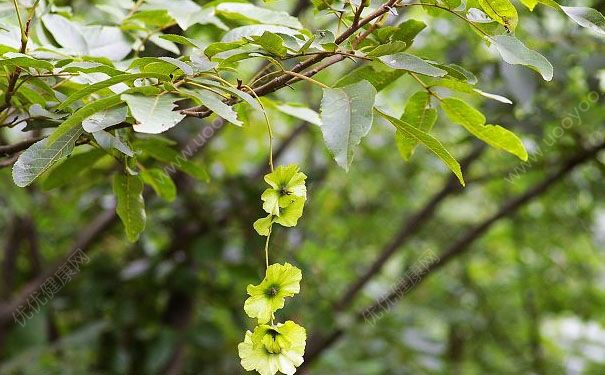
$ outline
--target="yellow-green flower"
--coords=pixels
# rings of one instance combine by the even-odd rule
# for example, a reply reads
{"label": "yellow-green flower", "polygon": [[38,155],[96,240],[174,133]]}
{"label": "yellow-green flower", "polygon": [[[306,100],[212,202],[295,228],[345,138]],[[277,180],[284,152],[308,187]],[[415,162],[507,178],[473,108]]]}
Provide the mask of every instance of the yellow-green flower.
{"label": "yellow-green flower", "polygon": [[255,229],[261,236],[268,236],[270,228],[274,222],[286,227],[293,227],[297,225],[298,219],[302,216],[305,200],[300,197],[294,197],[290,204],[280,209],[280,215],[277,216],[270,214],[266,217],[258,219],[254,224]]}
{"label": "yellow-green flower", "polygon": [[291,321],[287,321],[282,324],[257,326],[253,332],[247,331],[243,342],[238,345],[239,354],[242,366],[248,371],[256,370],[261,375],[275,375],[278,371],[284,374],[293,375],[296,371],[296,367],[300,366],[303,362],[303,358],[306,342],[306,332],[304,328]]}
{"label": "yellow-green flower", "polygon": [[282,264],[272,264],[267,269],[265,277],[259,285],[248,285],[247,291],[250,296],[245,302],[244,309],[248,316],[253,318],[257,318],[259,323],[262,324],[269,322],[274,312],[283,307],[285,298],[290,297],[299,292],[300,288],[300,282],[302,278],[302,273],[300,269],[288,263]]}
{"label": "yellow-green flower", "polygon": [[307,176],[303,173],[299,171],[298,165],[290,165],[288,166],[278,166],[275,170],[264,177],[265,181],[272,187],[265,190],[261,197],[263,201],[263,209],[268,213],[275,216],[281,216],[281,209],[287,207],[298,198],[302,198],[303,206],[306,199],[306,190],[305,181]]}

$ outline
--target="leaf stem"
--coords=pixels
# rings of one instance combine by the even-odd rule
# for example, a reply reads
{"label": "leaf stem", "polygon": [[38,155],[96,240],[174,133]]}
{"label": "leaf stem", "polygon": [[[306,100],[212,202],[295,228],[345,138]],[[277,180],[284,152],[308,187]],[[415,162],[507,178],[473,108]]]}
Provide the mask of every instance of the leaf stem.
{"label": "leaf stem", "polygon": [[265,259],[266,267],[268,270],[269,264],[269,247],[270,239],[272,231],[272,224],[269,228],[269,230],[266,241],[265,246]]}
{"label": "leaf stem", "polygon": [[273,134],[272,129],[268,115],[266,109],[258,96],[253,89],[245,85],[241,87],[243,87],[250,91],[250,92],[255,98],[259,104],[262,109],[263,113],[266,123],[268,132],[269,144],[269,166],[272,173],[274,171],[273,154]]}
{"label": "leaf stem", "polygon": [[408,73],[426,90],[428,94],[434,97],[440,101],[444,100],[436,93],[418,77],[415,73],[411,72]]}
{"label": "leaf stem", "polygon": [[424,6],[431,7],[443,10],[452,14],[469,24],[472,27],[477,30],[477,31],[488,39],[491,39],[490,35],[488,34],[473,23],[467,19],[467,18],[452,10],[446,7],[441,6],[436,4],[422,3],[411,3],[409,4],[404,4],[401,6]]}
{"label": "leaf stem", "polygon": [[301,79],[306,80],[316,85],[318,85],[323,88],[330,88],[329,86],[309,77],[306,76],[306,75],[291,71],[284,70],[283,72],[285,73]]}
{"label": "leaf stem", "polygon": [[25,29],[21,18],[21,14],[17,0],[13,0],[13,2],[16,12],[18,20],[22,40],[27,39],[27,37]]}

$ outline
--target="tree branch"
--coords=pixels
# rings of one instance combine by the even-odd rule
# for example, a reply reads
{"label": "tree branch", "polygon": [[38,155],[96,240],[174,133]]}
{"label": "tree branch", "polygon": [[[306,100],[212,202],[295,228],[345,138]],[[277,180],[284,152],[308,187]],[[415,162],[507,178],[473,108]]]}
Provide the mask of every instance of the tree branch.
{"label": "tree branch", "polygon": [[[504,203],[498,211],[467,231],[455,242],[443,251],[439,257],[427,265],[423,277],[412,284],[412,281],[407,278],[403,278],[398,288],[356,314],[356,320],[361,321],[378,311],[385,309],[385,305],[390,308],[403,297],[401,290],[407,290],[425,281],[427,277],[446,265],[459,256],[470,250],[473,243],[483,235],[497,222],[512,215],[524,205],[545,193],[563,179],[577,167],[594,158],[605,146],[605,142],[583,150],[564,162],[560,168],[529,188],[522,194]],[[300,369],[307,369],[318,357],[321,353],[329,348],[342,336],[346,333],[342,328],[337,328],[324,337],[313,336],[309,343],[304,362]],[[403,274],[409,274],[411,270],[407,269]]]}
{"label": "tree branch", "polygon": [[96,239],[108,228],[114,223],[117,216],[114,207],[106,210],[95,218],[81,233],[74,243],[71,251],[62,259],[26,285],[19,294],[8,302],[0,305],[0,324],[10,320],[14,311],[24,304],[32,293],[39,289],[47,279],[56,273],[59,268],[72,256],[79,251],[84,251],[93,244]]}
{"label": "tree branch", "polygon": [[[389,0],[369,15],[361,19],[356,24],[352,25],[340,35],[336,38],[335,42],[338,46],[346,40],[365,25],[382,16],[388,12],[397,4],[399,0]],[[264,96],[285,87],[292,78],[290,74],[284,74],[254,89],[255,96]],[[319,70],[326,68],[336,62],[340,61],[346,57],[340,54],[330,53],[316,55],[297,64],[290,69],[291,72],[298,73],[312,66],[328,57],[332,56],[337,60]],[[204,106],[197,106],[180,111],[185,115],[202,118],[207,117],[213,112]],[[240,99],[230,99],[224,103],[228,105],[235,105]]]}
{"label": "tree branch", "polygon": [[[406,220],[400,229],[382,251],[365,273],[356,280],[348,289],[334,306],[335,311],[341,311],[349,307],[362,289],[373,277],[381,271],[384,265],[408,239],[418,232],[429,219],[434,216],[437,209],[446,198],[462,191],[460,185],[455,177],[449,177],[441,190],[436,193],[420,210]],[[484,150],[484,146],[480,145],[473,150],[461,163],[463,169],[469,168],[472,163],[478,160]]]}
{"label": "tree branch", "polygon": [[[17,1],[13,1],[16,10],[16,14],[19,19],[19,24],[21,27],[21,43],[19,52],[23,55],[26,51],[27,45],[28,44],[30,28],[33,17],[35,13],[35,9],[40,1],[37,0],[33,5],[29,12],[26,21],[25,26],[23,26],[21,21],[19,7]],[[10,107],[11,103],[11,99],[15,92],[15,87],[22,70],[21,68],[17,67],[14,72],[11,73],[8,78],[8,82],[4,100],[4,104],[0,106],[0,112]]]}
{"label": "tree branch", "polygon": [[7,157],[24,150],[31,146],[33,144],[44,138],[45,137],[35,137],[25,140],[21,141],[17,143],[8,145],[0,146],[0,156],[4,156]]}

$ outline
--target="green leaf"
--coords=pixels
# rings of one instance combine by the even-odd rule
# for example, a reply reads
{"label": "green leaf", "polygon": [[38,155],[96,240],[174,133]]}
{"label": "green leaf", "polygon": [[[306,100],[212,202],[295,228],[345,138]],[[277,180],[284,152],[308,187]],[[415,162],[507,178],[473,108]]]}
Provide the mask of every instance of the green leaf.
{"label": "green leaf", "polygon": [[452,78],[461,81],[466,82],[472,85],[476,84],[478,80],[475,75],[471,72],[460,66],[455,64],[439,64],[435,63],[434,66],[435,66],[446,71],[448,74],[447,78]]}
{"label": "green leaf", "polygon": [[181,121],[186,116],[173,109],[178,106],[174,103],[180,99],[171,95],[166,94],[153,97],[138,95],[122,94],[121,98],[128,106],[133,117],[137,120],[137,124],[133,125],[134,130],[141,133],[156,134],[161,133],[173,127]]}
{"label": "green leaf", "polygon": [[181,29],[186,30],[191,26],[197,23],[205,24],[208,23],[214,23],[214,12],[212,8],[204,9],[202,8],[192,0],[174,0],[170,1],[162,0],[145,0],[141,9],[146,10],[148,9],[155,10],[159,9],[166,10],[170,16],[175,20]]}
{"label": "green leaf", "polygon": [[249,104],[254,110],[262,111],[262,108],[259,103],[257,99],[248,93],[236,88],[229,86],[220,84],[215,81],[209,80],[196,80],[205,85],[215,87],[219,89],[229,93],[239,98]]}
{"label": "green leaf", "polygon": [[[223,37],[221,41],[223,43],[235,42],[236,41],[254,36],[260,36],[266,32],[271,32],[277,34],[282,34],[291,36],[295,36],[300,35],[299,31],[287,27],[275,25],[250,25],[248,26],[243,26],[235,28],[226,33]],[[208,55],[207,51],[204,52]]]}
{"label": "green leaf", "polygon": [[206,90],[201,89],[196,91],[190,90],[182,90],[185,92],[195,97],[204,105],[209,109],[219,116],[225,120],[238,126],[242,126],[244,124],[237,118],[237,114],[232,107],[224,103],[221,99],[221,97],[214,93]]}
{"label": "green leaf", "polygon": [[286,103],[275,105],[275,108],[284,113],[307,122],[319,126],[322,124],[319,114],[313,110],[300,104]]}
{"label": "green leaf", "polygon": [[239,40],[232,42],[217,42],[209,44],[204,50],[204,54],[209,58],[211,58],[216,55],[223,52],[233,50],[239,48],[246,42]]}
{"label": "green leaf", "polygon": [[126,73],[117,69],[112,66],[96,62],[88,61],[75,61],[67,64],[61,67],[61,72],[72,72],[95,73],[104,73],[110,76],[114,76]]}
{"label": "green leaf", "polygon": [[384,44],[379,45],[366,54],[369,57],[376,57],[398,53],[404,51],[407,47],[406,42],[396,41],[395,42]]}
{"label": "green leaf", "polygon": [[238,19],[254,21],[258,23],[264,24],[279,25],[289,27],[295,29],[302,29],[303,27],[296,17],[291,16],[287,13],[282,11],[276,11],[259,7],[247,3],[225,2],[217,5],[215,9],[218,15],[223,15],[231,19]]}
{"label": "green leaf", "polygon": [[103,149],[108,150],[115,149],[128,156],[132,157],[134,154],[132,150],[122,142],[118,136],[115,136],[110,133],[103,130],[100,130],[93,133],[92,134],[95,140]]}
{"label": "green leaf", "polygon": [[100,111],[117,105],[121,103],[120,94],[116,95],[113,95],[90,103],[79,109],[67,118],[48,138],[48,146],[51,146],[66,134],[70,133],[74,129],[81,128],[80,124],[87,118]]}
{"label": "green leaf", "polygon": [[126,106],[122,106],[115,108],[110,108],[96,113],[87,118],[82,121],[82,126],[85,131],[89,133],[93,133],[107,128],[107,127],[115,125],[125,121],[128,111]]}
{"label": "green leaf", "polygon": [[143,231],[146,224],[146,216],[144,200],[142,196],[144,185],[140,177],[127,175],[118,174],[114,176],[113,185],[113,191],[117,201],[116,211],[124,226],[128,240],[134,243]]}
{"label": "green leaf", "polygon": [[424,60],[416,56],[401,52],[396,54],[381,56],[379,59],[387,65],[395,69],[399,69],[434,77],[442,77],[448,74],[445,70],[435,67]]}
{"label": "green leaf", "polygon": [[413,19],[409,19],[396,26],[390,26],[382,27],[375,31],[375,35],[381,43],[393,42],[398,41],[406,43],[408,47],[412,45],[414,38],[427,26],[424,22]]}
{"label": "green leaf", "polygon": [[180,50],[177,44],[165,39],[161,38],[159,34],[153,34],[149,37],[149,41],[159,47],[176,55],[180,55]]}
{"label": "green leaf", "polygon": [[600,34],[605,34],[605,17],[598,11],[594,9],[587,7],[572,7],[560,6],[564,13],[570,17],[574,22],[583,27],[587,28]]}
{"label": "green leaf", "polygon": [[181,60],[169,57],[159,57],[158,59],[169,63],[175,66],[181,70],[185,75],[190,76],[194,75],[194,71],[192,67],[188,64]]}
{"label": "green leaf", "polygon": [[486,98],[487,98],[506,104],[514,104],[511,100],[506,97],[496,94],[485,92],[479,89],[473,88],[473,92],[478,94]]}
{"label": "green leaf", "polygon": [[69,129],[69,130],[56,139],[54,143],[50,144],[50,137],[36,142],[20,155],[13,168],[12,173],[15,184],[20,187],[24,187],[29,185],[38,177],[52,166],[57,161],[71,153],[78,138],[83,133],[83,129],[79,126]]}
{"label": "green leaf", "polygon": [[366,136],[372,126],[373,114],[372,110],[376,94],[375,88],[368,81],[361,81],[354,84],[340,88],[324,88],[321,104],[321,118],[322,124],[321,128],[325,142],[339,166],[348,171],[353,159],[355,150],[362,138]]}
{"label": "green leaf", "polygon": [[140,78],[155,78],[168,81],[170,77],[157,73],[132,73],[126,74],[118,75],[91,85],[77,91],[68,97],[54,109],[57,111],[63,110],[76,101],[105,88],[124,82],[131,82]]}
{"label": "green leaf", "polygon": [[172,173],[177,169],[201,181],[209,182],[210,178],[209,175],[203,167],[188,159],[193,155],[185,151],[179,152],[169,147],[164,143],[154,139],[145,139],[147,140],[137,142],[136,147],[151,157],[162,162],[169,164],[164,170],[168,173]]}
{"label": "green leaf", "polygon": [[517,65],[524,65],[529,67],[540,73],[545,81],[550,81],[553,77],[553,67],[547,59],[539,53],[529,49],[520,41],[514,37],[509,35],[498,35],[493,38],[493,42],[504,61],[510,64]]}
{"label": "green leaf", "polygon": [[160,169],[154,168],[146,169],[141,171],[141,176],[143,180],[147,185],[151,186],[158,196],[167,201],[172,202],[176,197],[176,187],[173,181],[169,175]]}
{"label": "green leaf", "polygon": [[190,55],[190,62],[191,66],[196,74],[202,72],[206,72],[213,69],[217,67],[218,63],[212,62],[204,55]]}
{"label": "green leaf", "polygon": [[432,152],[443,161],[446,165],[456,176],[462,185],[465,185],[460,165],[438,140],[427,133],[423,132],[407,122],[397,119],[378,110],[379,113],[386,119],[393,124],[398,131],[402,132],[403,135],[423,144]]}
{"label": "green leaf", "polygon": [[391,41],[400,41],[405,42],[408,47],[412,45],[413,41],[418,34],[428,26],[422,21],[417,20],[413,19],[410,19],[403,22],[397,26],[397,30],[391,35]]}
{"label": "green leaf", "polygon": [[56,140],[74,128],[79,126],[85,119],[100,111],[107,109],[122,103],[121,95],[132,93],[142,93],[149,94],[156,93],[158,89],[154,87],[146,86],[126,90],[123,94],[116,94],[90,103],[79,109],[67,118],[48,138],[48,146],[52,145]]}
{"label": "green leaf", "polygon": [[183,45],[190,47],[203,49],[203,45],[202,42],[176,34],[163,34],[158,37],[162,39]]}
{"label": "green leaf", "polygon": [[42,22],[58,44],[64,47],[81,54],[86,54],[87,48],[87,43],[77,24],[73,23],[64,17],[56,14],[47,14],[41,18]]}
{"label": "green leaf", "polygon": [[500,24],[508,28],[513,33],[518,23],[518,15],[516,9],[512,3],[508,0],[478,0],[480,5],[489,17],[493,19]]}
{"label": "green leaf", "polygon": [[538,0],[520,0],[522,4],[526,6],[530,11],[533,11],[535,7],[539,2]]}
{"label": "green leaf", "polygon": [[[437,110],[434,108],[430,108],[430,95],[424,91],[419,91],[410,97],[406,105],[404,113],[401,118],[401,120],[409,124],[426,133],[429,133],[437,119]],[[416,139],[408,136],[399,130],[396,134],[397,145],[401,155],[405,160],[409,160],[414,150],[418,143]]]}
{"label": "green leaf", "polygon": [[393,70],[387,67],[383,64],[368,64],[355,69],[338,80],[334,86],[339,87],[347,86],[360,81],[365,80],[371,83],[377,91],[380,91],[397,80],[400,77],[406,73],[404,70]]}
{"label": "green leaf", "polygon": [[263,49],[272,54],[280,57],[284,57],[287,53],[287,49],[284,45],[284,41],[279,35],[269,32],[264,32],[260,37],[256,36],[253,36],[254,43],[260,45]]}
{"label": "green leaf", "polygon": [[30,56],[24,54],[12,52],[6,52],[0,60],[0,66],[4,66],[6,65],[25,68],[29,68],[42,69],[52,71],[53,66],[50,62],[43,60],[36,59]]}
{"label": "green leaf", "polygon": [[131,44],[128,40],[125,35],[118,27],[104,26],[82,26],[69,20],[62,16],[55,14],[47,14],[42,17],[42,22],[58,44],[71,53],[76,55],[87,56],[106,57],[115,61],[121,60],[129,54],[131,50]]}
{"label": "green leaf", "polygon": [[492,146],[503,150],[515,155],[522,160],[526,162],[528,155],[522,142],[514,133],[498,125],[485,125],[485,116],[480,112],[462,100],[455,98],[446,98],[441,101],[441,105],[449,119],[453,122],[462,126],[467,129],[470,133]]}
{"label": "green leaf", "polygon": [[560,6],[556,1],[552,0],[538,0],[538,2],[542,4],[550,7],[554,9],[559,9],[560,7]]}
{"label": "green leaf", "polygon": [[67,184],[68,183],[73,182],[74,178],[93,166],[98,160],[106,154],[103,150],[97,149],[92,149],[92,150],[68,157],[62,163],[51,169],[43,181],[42,185],[45,190],[50,190]]}

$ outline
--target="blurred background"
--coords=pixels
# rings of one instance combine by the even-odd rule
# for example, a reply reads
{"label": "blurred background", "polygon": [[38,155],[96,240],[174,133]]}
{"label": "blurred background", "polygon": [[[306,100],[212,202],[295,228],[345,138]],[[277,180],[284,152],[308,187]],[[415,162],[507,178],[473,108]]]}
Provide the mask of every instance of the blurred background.
{"label": "blurred background", "polygon": [[[414,50],[430,59],[460,64],[480,77],[481,89],[511,98],[515,104],[474,101],[492,122],[511,128],[522,138],[531,156],[526,163],[495,149],[484,148],[441,116],[434,132],[463,164],[467,185],[462,189],[438,159],[419,147],[408,163],[400,157],[391,127],[378,119],[361,145],[349,174],[338,168],[326,150],[317,126],[272,110],[277,164],[298,163],[308,178],[309,197],[300,224],[294,229],[277,228],[272,236],[272,259],[294,263],[304,271],[300,294],[287,303],[282,315],[301,323],[310,334],[304,371],[310,374],[605,374],[605,153],[597,153],[605,139],[604,125],[605,53],[603,37],[581,28],[545,6],[530,14],[518,6],[523,24],[516,33],[553,63],[556,77],[545,83],[533,71],[502,63],[493,50],[480,43],[472,31],[454,19],[430,17],[419,9],[402,12],[394,23],[412,17],[430,25],[415,39]],[[177,174],[179,197],[170,204],[150,194],[147,199],[148,225],[139,243],[129,244],[114,213],[110,176],[94,167],[76,175],[71,184],[47,191],[37,185],[23,190],[13,185],[9,168],[0,168],[0,374],[242,374],[236,347],[252,324],[242,309],[247,284],[257,283],[264,269],[263,239],[251,227],[262,212],[260,199],[267,162],[266,132],[262,118],[248,115],[246,127],[223,126],[215,119],[191,120],[168,133],[182,148],[201,138],[192,160],[205,165],[213,178],[205,184]],[[11,313],[38,291],[48,277],[60,271],[71,251],[80,265],[50,299],[20,324]],[[380,92],[377,102],[398,116],[418,84],[404,75]],[[303,82],[274,96],[318,109],[322,90]],[[331,18],[315,15],[311,9],[280,0],[270,6],[300,12],[301,22],[311,29],[332,27]],[[396,288],[429,256],[437,265],[423,271],[414,285],[402,292]],[[324,71],[316,78],[329,85],[356,64],[348,61]],[[211,40],[221,31],[207,25],[191,28],[192,37]],[[94,19],[90,1],[61,2]],[[251,64],[238,73],[251,75],[260,66]],[[150,55],[166,54],[151,45],[145,51]],[[370,320],[359,314],[375,304]],[[594,2],[590,5],[603,12],[603,2]]]}

